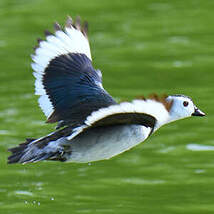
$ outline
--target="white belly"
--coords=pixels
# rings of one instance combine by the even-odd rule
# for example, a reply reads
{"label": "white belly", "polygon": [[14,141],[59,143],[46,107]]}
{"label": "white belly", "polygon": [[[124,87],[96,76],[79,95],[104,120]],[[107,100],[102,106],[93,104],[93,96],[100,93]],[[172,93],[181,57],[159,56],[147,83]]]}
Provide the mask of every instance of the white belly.
{"label": "white belly", "polygon": [[71,151],[70,162],[89,162],[101,160],[108,159],[121,153],[135,146],[143,141],[147,138],[149,134],[151,129],[138,125],[123,125],[119,126],[107,127],[102,127],[89,130],[81,134],[72,140],[70,141]]}

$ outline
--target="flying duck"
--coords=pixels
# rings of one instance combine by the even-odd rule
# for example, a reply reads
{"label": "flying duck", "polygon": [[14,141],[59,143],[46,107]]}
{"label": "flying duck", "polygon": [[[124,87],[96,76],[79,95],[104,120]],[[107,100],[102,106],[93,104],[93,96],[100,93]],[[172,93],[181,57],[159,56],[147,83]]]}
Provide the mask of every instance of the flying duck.
{"label": "flying duck", "polygon": [[34,72],[35,82],[35,94],[39,96],[39,105],[46,116],[48,123],[57,123],[57,127],[55,131],[45,136],[38,139],[29,138],[23,143],[16,147],[8,149],[12,153],[8,159],[8,163],[25,163],[36,162],[44,160],[51,160],[77,162],[83,163],[108,159],[132,148],[142,142],[163,125],[171,122],[177,120],[192,116],[205,116],[205,114],[196,107],[191,98],[183,95],[158,96],[154,94],[147,98],[141,97],[131,102],[125,102],[117,103],[111,95],[103,88],[101,71],[93,68],[91,55],[88,38],[88,25],[85,21],[82,25],[79,17],[76,18],[75,23],[69,16],[63,29],[58,23],[54,24],[55,34],[45,30],[46,40],[38,40],[38,44],[32,57],[33,63],[31,64]]}

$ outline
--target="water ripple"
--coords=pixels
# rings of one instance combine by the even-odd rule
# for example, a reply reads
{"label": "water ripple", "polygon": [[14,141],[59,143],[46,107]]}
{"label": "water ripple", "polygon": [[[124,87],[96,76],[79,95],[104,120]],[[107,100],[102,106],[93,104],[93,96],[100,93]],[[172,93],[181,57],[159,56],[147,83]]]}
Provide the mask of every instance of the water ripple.
{"label": "water ripple", "polygon": [[18,190],[14,192],[16,193],[14,194],[21,195],[33,196],[33,193],[28,191]]}
{"label": "water ripple", "polygon": [[185,147],[189,150],[194,151],[214,151],[214,146],[205,145],[193,144],[189,144]]}

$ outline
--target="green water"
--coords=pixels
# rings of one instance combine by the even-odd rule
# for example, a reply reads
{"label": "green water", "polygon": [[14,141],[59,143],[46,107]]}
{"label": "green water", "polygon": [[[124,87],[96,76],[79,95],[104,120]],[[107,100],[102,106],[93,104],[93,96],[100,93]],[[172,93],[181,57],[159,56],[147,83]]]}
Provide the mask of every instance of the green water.
{"label": "green water", "polygon": [[[117,213],[122,214],[214,214],[214,151],[193,151],[187,148],[191,144],[214,146],[213,132],[214,110],[213,88],[214,72],[214,24],[214,1],[202,0],[161,0],[126,1],[110,0],[106,1],[92,0],[54,0],[0,0],[0,7],[0,149],[0,214],[69,213],[76,214],[82,213],[99,214]],[[25,137],[39,137],[47,134],[53,130],[53,125],[48,125],[44,123],[45,118],[37,104],[37,97],[33,95],[34,87],[34,81],[30,67],[30,55],[38,37],[44,38],[42,33],[44,29],[52,29],[52,23],[56,20],[63,24],[67,15],[75,16],[79,14],[90,22],[90,43],[95,67],[103,71],[104,86],[112,95],[120,100],[130,100],[139,95],[147,95],[153,92],[173,94],[181,93],[191,96],[197,105],[207,114],[207,118],[192,118],[176,122],[162,128],[143,144],[110,160],[97,162],[90,164],[75,164],[55,162],[48,162],[26,165],[7,165],[6,161],[8,154],[6,149],[24,141]]]}

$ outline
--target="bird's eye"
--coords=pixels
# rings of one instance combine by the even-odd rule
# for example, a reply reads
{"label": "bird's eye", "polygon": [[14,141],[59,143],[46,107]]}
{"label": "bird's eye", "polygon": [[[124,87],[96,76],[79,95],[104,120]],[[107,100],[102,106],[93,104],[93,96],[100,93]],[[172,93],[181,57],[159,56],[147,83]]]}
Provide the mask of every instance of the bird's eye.
{"label": "bird's eye", "polygon": [[185,106],[186,108],[189,104],[189,102],[185,101],[183,103],[184,108]]}

